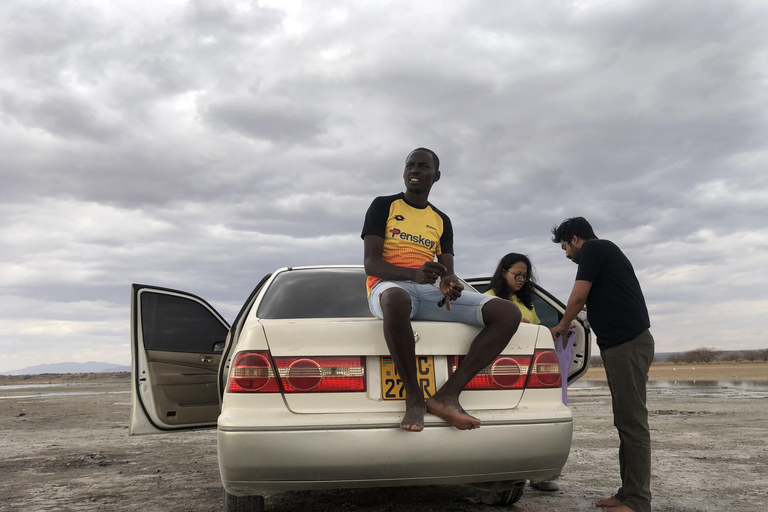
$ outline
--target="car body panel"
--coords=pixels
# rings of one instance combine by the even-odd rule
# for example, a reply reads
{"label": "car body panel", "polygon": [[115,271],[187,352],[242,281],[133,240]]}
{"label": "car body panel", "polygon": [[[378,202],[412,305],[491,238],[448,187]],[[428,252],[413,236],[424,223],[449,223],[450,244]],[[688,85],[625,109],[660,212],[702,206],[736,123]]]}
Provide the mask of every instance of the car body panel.
{"label": "car body panel", "polygon": [[[364,429],[390,427],[398,429],[403,409],[388,408],[372,413],[361,414],[357,412],[298,414],[287,409],[280,394],[265,393],[256,395],[248,394],[228,394],[218,422],[218,431],[244,431],[251,432],[281,430],[288,431],[310,429]],[[546,415],[547,420],[553,422],[571,421],[571,411],[559,401],[561,394],[559,389],[532,389],[526,390],[524,399],[514,408],[472,410],[485,424],[497,423],[534,422]],[[426,426],[447,427],[447,423],[428,412],[425,416]],[[254,408],[263,413],[256,417],[252,414]],[[335,394],[334,399],[341,395]]]}
{"label": "car body panel", "polygon": [[463,432],[449,426],[429,427],[417,435],[401,431],[395,424],[382,427],[343,429],[262,431],[258,432],[219,430],[218,449],[222,480],[228,493],[239,495],[260,494],[267,491],[353,487],[469,483],[529,479],[547,479],[559,473],[567,459],[572,431],[570,418],[566,421],[546,423],[537,418],[529,423],[505,424],[485,424],[475,431]]}

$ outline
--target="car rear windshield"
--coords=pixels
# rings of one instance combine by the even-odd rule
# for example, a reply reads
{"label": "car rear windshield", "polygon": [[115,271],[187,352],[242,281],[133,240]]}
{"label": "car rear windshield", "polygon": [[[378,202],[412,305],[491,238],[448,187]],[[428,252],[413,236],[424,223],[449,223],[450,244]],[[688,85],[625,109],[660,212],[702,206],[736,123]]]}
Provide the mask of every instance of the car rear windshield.
{"label": "car rear windshield", "polygon": [[366,292],[366,275],[362,269],[300,269],[280,273],[270,284],[257,310],[257,317],[267,319],[334,318],[363,318],[372,316],[368,307]]}

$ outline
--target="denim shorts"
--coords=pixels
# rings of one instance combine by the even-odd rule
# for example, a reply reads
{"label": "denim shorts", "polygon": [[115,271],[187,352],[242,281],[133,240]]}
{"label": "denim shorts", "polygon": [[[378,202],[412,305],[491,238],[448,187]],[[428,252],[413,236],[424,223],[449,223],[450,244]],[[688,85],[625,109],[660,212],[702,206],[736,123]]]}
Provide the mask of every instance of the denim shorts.
{"label": "denim shorts", "polygon": [[459,299],[451,302],[451,311],[444,306],[438,308],[438,303],[444,296],[437,284],[419,284],[412,281],[391,281],[381,280],[371,290],[369,298],[369,309],[376,318],[383,319],[383,314],[380,303],[380,297],[383,292],[391,288],[398,287],[406,291],[411,296],[411,312],[410,319],[415,320],[425,320],[463,323],[478,326],[484,326],[482,311],[483,305],[496,297],[464,289]]}

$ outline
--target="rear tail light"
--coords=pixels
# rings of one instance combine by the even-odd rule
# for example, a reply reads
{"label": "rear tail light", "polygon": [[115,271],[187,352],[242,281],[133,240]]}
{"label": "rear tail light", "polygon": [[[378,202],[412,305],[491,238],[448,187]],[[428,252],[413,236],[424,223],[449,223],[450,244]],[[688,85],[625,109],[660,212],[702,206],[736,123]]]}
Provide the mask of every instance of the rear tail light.
{"label": "rear tail light", "polygon": [[[464,389],[471,390],[514,389],[520,389],[524,388],[525,381],[528,374],[531,356],[499,356],[488,366],[480,371],[467,385]],[[449,364],[449,376],[451,376],[465,356],[449,356],[448,360]]]}
{"label": "rear tail light", "polygon": [[529,380],[527,386],[529,388],[560,388],[562,385],[562,381],[559,363],[555,350],[547,349],[549,350],[536,350],[533,357],[533,363]]}
{"label": "rear tail light", "polygon": [[233,393],[266,392],[280,392],[281,388],[286,393],[365,391],[364,357],[278,357],[272,358],[267,350],[258,352],[242,352],[237,354],[232,365],[227,391]]}
{"label": "rear tail light", "polygon": [[285,393],[298,392],[338,392],[365,391],[364,366],[364,357],[329,357],[298,358],[276,357],[275,360]]}
{"label": "rear tail light", "polygon": [[263,352],[241,352],[236,355],[230,371],[230,376],[227,388],[228,392],[233,393],[268,392],[280,392],[270,360],[269,353],[265,351]]}
{"label": "rear tail light", "polygon": [[[483,369],[465,386],[466,390],[520,389],[529,388],[559,388],[562,384],[559,362],[555,350],[536,350],[533,356],[505,355],[499,356],[488,366]],[[448,356],[448,364],[449,376],[454,373],[464,356]]]}

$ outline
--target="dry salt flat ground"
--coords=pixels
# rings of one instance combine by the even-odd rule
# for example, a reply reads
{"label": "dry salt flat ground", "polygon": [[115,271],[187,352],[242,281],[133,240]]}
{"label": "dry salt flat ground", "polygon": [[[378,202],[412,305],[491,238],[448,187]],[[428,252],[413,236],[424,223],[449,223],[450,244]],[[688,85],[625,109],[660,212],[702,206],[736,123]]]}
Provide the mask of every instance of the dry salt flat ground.
{"label": "dry salt flat ground", "polygon": [[[222,492],[217,469],[215,431],[207,430],[155,436],[129,437],[127,426],[130,402],[128,375],[63,380],[54,377],[0,382],[0,511],[223,511]],[[732,380],[731,368],[698,380],[652,381],[648,399],[653,439],[653,473],[654,511],[661,512],[765,512],[768,506],[768,364],[750,379]],[[570,457],[560,481],[561,491],[549,494],[528,487],[521,501],[506,510],[533,512],[595,510],[593,502],[612,493],[618,485],[617,437],[612,423],[608,390],[591,369],[589,380],[570,390],[569,403],[574,413],[574,436]],[[442,511],[492,511],[498,509],[481,504],[472,490],[463,486],[434,486],[285,493],[267,496],[267,509],[274,512],[337,511],[415,512]]]}

